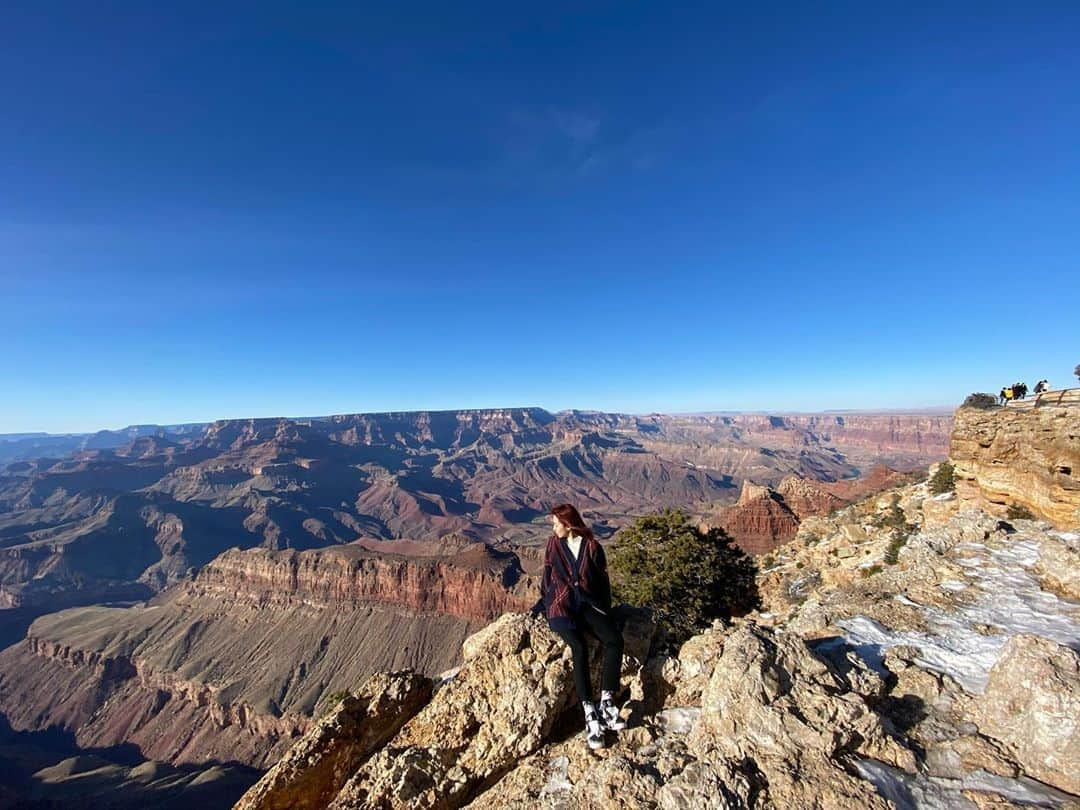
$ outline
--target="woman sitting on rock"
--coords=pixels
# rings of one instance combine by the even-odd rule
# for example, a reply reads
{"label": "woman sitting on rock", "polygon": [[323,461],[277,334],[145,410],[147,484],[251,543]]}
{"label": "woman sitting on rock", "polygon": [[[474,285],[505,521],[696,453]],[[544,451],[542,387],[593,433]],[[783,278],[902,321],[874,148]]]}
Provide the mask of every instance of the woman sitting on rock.
{"label": "woman sitting on rock", "polygon": [[[623,645],[622,636],[612,617],[610,587],[604,550],[572,504],[562,504],[552,508],[553,532],[547,543],[541,588],[541,597],[533,608],[534,613],[544,612],[550,628],[565,641],[572,651],[576,692],[583,705],[586,721],[586,737],[589,747],[595,749],[604,746],[604,731],[626,728],[613,701],[619,686]],[[603,645],[603,664],[601,680],[601,700],[598,708],[593,700],[587,647],[583,631],[589,631]]]}

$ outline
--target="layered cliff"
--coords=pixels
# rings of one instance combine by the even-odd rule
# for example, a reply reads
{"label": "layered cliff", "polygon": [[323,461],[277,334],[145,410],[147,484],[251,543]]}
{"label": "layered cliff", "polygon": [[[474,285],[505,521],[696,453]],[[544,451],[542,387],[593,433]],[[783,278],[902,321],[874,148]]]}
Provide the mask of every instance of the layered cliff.
{"label": "layered cliff", "polygon": [[714,521],[747,553],[757,555],[766,553],[795,535],[799,526],[799,519],[780,494],[768,488],[745,482],[738,503],[731,507],[724,509]]}
{"label": "layered cliff", "polygon": [[456,665],[464,639],[501,613],[526,610],[537,597],[537,580],[523,571],[515,555],[473,543],[437,549],[428,544],[388,543],[385,551],[356,545],[308,551],[229,550],[198,574],[148,604],[129,608],[77,608],[37,618],[22,642],[0,653],[0,708],[16,730],[66,729],[84,749],[134,743],[146,757],[174,763],[238,762],[262,768],[277,758],[292,739],[306,731],[321,695],[352,687],[375,671],[406,668],[433,676]]}
{"label": "layered cliff", "polygon": [[732,501],[744,479],[775,487],[788,475],[833,482],[850,479],[877,462],[891,462],[905,470],[943,457],[949,416],[927,414],[737,415],[636,415],[573,411],[551,413],[539,408],[496,409],[355,414],[300,420],[278,418],[225,420],[179,432],[132,431],[129,442],[84,443],[72,457],[27,459],[0,471],[0,604],[13,607],[85,604],[103,594],[144,595],[169,587],[228,548],[307,549],[349,543],[359,538],[393,539],[458,534],[485,541],[538,542],[547,534],[547,509],[573,493],[575,503],[603,538],[634,516],[666,507],[681,508],[700,516]]}
{"label": "layered cliff", "polygon": [[829,483],[810,481],[794,476],[785,477],[776,489],[746,481],[743,485],[738,502],[732,506],[721,509],[717,515],[706,520],[706,525],[714,524],[722,528],[748,553],[756,555],[766,554],[794,537],[803,521],[814,516],[825,515],[858,498],[884,489],[887,484],[903,480],[906,476],[879,465],[868,478]]}
{"label": "layered cliff", "polygon": [[1080,405],[1025,407],[983,409],[963,407],[957,411],[952,432],[949,455],[955,467],[958,494],[1000,514],[1009,506],[1021,506],[1063,528],[1080,526]]}

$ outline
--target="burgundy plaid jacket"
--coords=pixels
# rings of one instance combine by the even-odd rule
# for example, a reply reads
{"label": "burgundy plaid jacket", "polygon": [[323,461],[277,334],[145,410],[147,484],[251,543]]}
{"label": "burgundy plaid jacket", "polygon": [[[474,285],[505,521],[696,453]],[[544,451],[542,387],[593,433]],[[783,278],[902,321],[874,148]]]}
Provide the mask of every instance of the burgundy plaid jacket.
{"label": "burgundy plaid jacket", "polygon": [[574,615],[585,605],[590,604],[608,614],[611,608],[610,582],[607,573],[606,558],[603,548],[595,538],[583,539],[576,561],[563,540],[553,533],[548,540],[541,584],[541,597],[534,610],[542,606],[550,626],[554,629],[575,629]]}

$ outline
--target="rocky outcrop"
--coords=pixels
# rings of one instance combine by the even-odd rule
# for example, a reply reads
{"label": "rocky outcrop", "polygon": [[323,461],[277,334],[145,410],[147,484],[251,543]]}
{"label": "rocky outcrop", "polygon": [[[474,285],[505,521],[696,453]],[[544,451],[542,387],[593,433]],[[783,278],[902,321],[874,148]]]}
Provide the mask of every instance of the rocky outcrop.
{"label": "rocky outcrop", "polygon": [[1009,505],[1021,506],[1061,528],[1080,526],[1080,407],[1048,405],[1028,408],[999,408],[988,410],[966,407],[957,410],[948,454],[955,467],[958,495],[1002,516]]}
{"label": "rocky outcrop", "polygon": [[[914,769],[914,754],[892,738],[886,722],[870,708],[873,698],[886,690],[884,681],[858,662],[849,662],[850,676],[814,656],[800,638],[750,624],[731,630],[719,626],[707,634],[721,644],[689,642],[666,667],[668,705],[658,704],[617,735],[612,747],[592,755],[582,743],[567,651],[542,622],[526,616],[505,616],[471,640],[463,667],[399,733],[355,771],[328,806],[332,808],[587,807],[750,808],[888,808],[871,784],[854,775],[854,757],[867,755],[903,768]],[[645,671],[629,659],[622,682],[633,693]],[[280,806],[249,804],[257,785],[237,808]],[[574,730],[569,739],[560,731],[564,718]],[[678,705],[695,694],[696,707]],[[718,654],[699,655],[706,647]]]}
{"label": "rocky outcrop", "polygon": [[[1061,791],[1076,792],[1078,786],[1061,757],[1072,760],[1079,735],[1072,719],[1080,696],[1075,649],[1080,648],[1080,604],[1065,598],[1078,566],[1076,535],[1052,530],[1047,523],[1026,520],[1002,521],[963,502],[951,492],[933,496],[922,482],[843,509],[831,517],[808,520],[793,543],[779,549],[758,583],[767,621],[816,640],[816,650],[825,655],[854,650],[895,680],[876,705],[920,755],[916,774],[860,761],[857,766],[889,796],[941,794],[938,803],[967,807],[974,799],[965,786],[995,784],[1004,792],[1024,790],[1030,777]],[[1050,807],[1068,807],[1069,797],[1047,787],[1038,800]]]}
{"label": "rocky outcrop", "polygon": [[974,704],[972,716],[980,731],[1003,744],[1025,771],[1038,779],[1080,796],[1080,773],[1076,766],[1080,761],[1080,656],[1074,650],[1044,638],[1022,634],[1011,637],[991,671],[986,691]]}
{"label": "rocky outcrop", "polygon": [[541,621],[525,615],[507,615],[483,631],[483,636],[468,646],[469,654],[457,675],[438,691],[431,703],[407,724],[381,751],[352,776],[330,807],[340,810],[359,808],[461,807],[486,783],[499,777],[519,759],[535,751],[551,730],[558,716],[574,700],[570,663],[565,645]]}
{"label": "rocky outcrop", "polygon": [[715,521],[748,554],[764,554],[796,535],[799,524],[798,517],[786,504],[781,496],[769,489],[746,483],[738,504],[722,511]]}
{"label": "rocky outcrop", "polygon": [[802,520],[813,516],[827,514],[843,505],[845,501],[813,482],[793,476],[786,476],[776,490],[748,481],[744,481],[738,502],[732,506],[721,510],[717,517],[705,523],[721,526],[747,554],[764,554],[794,537]]}
{"label": "rocky outcrop", "polygon": [[758,802],[770,807],[855,807],[884,808],[888,806],[866,782],[848,773],[849,759],[858,755],[886,761],[910,771],[915,769],[915,754],[893,740],[867,701],[885,693],[885,684],[857,659],[849,661],[855,677],[847,679],[825,661],[814,656],[800,637],[749,625],[734,632],[726,640],[701,700],[701,714],[688,735],[689,746],[703,761],[726,760],[733,770],[741,770],[759,786]]}
{"label": "rocky outcrop", "polygon": [[366,759],[396,733],[431,697],[432,681],[410,672],[376,674],[358,690],[357,695],[346,694],[338,705],[316,723],[314,727],[243,796],[235,810],[323,810],[334,798],[348,779]]}

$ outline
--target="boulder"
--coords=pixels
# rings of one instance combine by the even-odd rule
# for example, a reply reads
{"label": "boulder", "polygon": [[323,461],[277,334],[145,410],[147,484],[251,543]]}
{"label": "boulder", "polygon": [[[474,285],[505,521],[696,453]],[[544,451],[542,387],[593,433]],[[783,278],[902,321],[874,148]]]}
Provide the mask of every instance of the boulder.
{"label": "boulder", "polygon": [[716,664],[723,650],[725,637],[729,631],[719,620],[709,630],[691,637],[681,647],[677,658],[668,659],[664,664],[663,677],[671,686],[671,692],[665,700],[665,705],[672,707],[700,705],[701,696],[708,684]]}
{"label": "boulder", "polygon": [[480,788],[492,782],[539,747],[560,715],[575,699],[569,650],[549,629],[544,619],[522,614],[506,614],[466,644],[468,657],[455,677],[440,688],[428,705],[402,728],[392,740],[353,775],[330,806],[338,810],[365,808],[454,808],[464,806]]}
{"label": "boulder", "polygon": [[1080,687],[1080,656],[1074,650],[1046,639],[1031,635],[1017,635],[1009,639],[991,672],[989,682],[983,695],[973,702],[972,717],[982,733],[1000,741],[1029,775],[1068,792],[1080,795]]}
{"label": "boulder", "polygon": [[1040,548],[1040,557],[1035,566],[1035,570],[1045,587],[1070,599],[1080,600],[1080,537],[1075,533],[1049,533]]}
{"label": "boulder", "polygon": [[701,701],[702,712],[689,737],[690,748],[700,760],[708,762],[727,761],[740,763],[740,769],[767,792],[766,806],[810,808],[885,808],[889,806],[870,784],[849,774],[844,768],[845,760],[856,753],[914,771],[915,756],[888,736],[880,720],[838,671],[812,653],[800,637],[748,624],[728,636]]}

